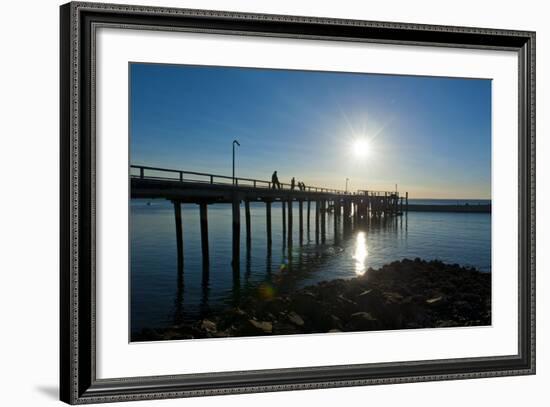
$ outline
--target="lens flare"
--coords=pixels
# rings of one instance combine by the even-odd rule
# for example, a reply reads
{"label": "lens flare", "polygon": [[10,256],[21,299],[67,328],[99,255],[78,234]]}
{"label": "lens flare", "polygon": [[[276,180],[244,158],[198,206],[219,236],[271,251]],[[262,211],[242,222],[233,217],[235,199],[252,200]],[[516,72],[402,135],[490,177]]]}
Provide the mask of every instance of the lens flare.
{"label": "lens flare", "polygon": [[261,284],[258,289],[258,293],[261,299],[268,300],[274,298],[275,292],[275,291],[274,287],[270,284],[266,282]]}

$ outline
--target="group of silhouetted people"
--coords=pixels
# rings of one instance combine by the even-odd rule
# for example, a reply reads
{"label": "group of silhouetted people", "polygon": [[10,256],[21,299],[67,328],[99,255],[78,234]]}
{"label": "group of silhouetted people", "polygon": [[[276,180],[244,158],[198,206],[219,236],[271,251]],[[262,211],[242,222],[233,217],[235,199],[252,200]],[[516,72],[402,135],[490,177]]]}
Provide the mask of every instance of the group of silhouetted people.
{"label": "group of silhouetted people", "polygon": [[[278,178],[277,171],[273,171],[271,183],[272,184],[271,188],[274,189],[280,189],[282,188]],[[296,183],[296,181],[294,177],[293,177],[290,184],[291,188],[291,190],[295,190],[296,186],[297,186],[300,191],[305,191],[306,187],[305,183],[300,181],[301,182]]]}
{"label": "group of silhouetted people", "polygon": [[298,182],[297,185],[299,190],[301,191],[305,191],[306,189],[306,187],[304,183],[302,182]]}

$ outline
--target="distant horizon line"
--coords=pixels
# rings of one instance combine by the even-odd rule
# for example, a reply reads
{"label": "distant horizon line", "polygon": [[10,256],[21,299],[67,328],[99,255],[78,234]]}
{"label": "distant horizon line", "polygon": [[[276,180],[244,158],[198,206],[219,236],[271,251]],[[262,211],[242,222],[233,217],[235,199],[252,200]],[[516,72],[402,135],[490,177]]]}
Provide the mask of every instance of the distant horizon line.
{"label": "distant horizon line", "polygon": [[458,200],[475,200],[492,201],[492,198],[425,198],[427,197],[418,198],[414,197],[414,198],[409,197],[409,200],[413,199],[420,200],[451,200],[449,201]]}

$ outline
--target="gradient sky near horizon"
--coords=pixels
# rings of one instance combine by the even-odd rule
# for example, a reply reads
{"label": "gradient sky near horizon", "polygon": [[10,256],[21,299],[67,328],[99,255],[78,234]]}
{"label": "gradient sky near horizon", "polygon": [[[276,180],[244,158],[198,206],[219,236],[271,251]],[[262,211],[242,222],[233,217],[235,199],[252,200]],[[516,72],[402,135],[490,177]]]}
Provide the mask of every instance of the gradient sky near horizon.
{"label": "gradient sky near horizon", "polygon": [[[236,175],[242,177],[270,180],[273,171],[278,170],[280,182],[289,182],[293,176],[309,185],[345,189],[345,179],[349,178],[349,189],[393,190],[397,183],[399,191],[409,191],[410,198],[491,199],[491,81],[487,79],[470,79],[262,69],[131,63],[130,71],[130,163],[231,176],[233,138],[242,144],[237,150]],[[367,155],[356,154],[354,148],[358,139],[367,139],[370,151]]]}

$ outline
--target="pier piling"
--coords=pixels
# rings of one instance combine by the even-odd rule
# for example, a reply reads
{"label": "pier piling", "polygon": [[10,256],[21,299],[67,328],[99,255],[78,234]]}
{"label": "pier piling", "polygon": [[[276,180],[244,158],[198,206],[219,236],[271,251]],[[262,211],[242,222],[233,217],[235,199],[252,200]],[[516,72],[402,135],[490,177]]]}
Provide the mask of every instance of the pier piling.
{"label": "pier piling", "polygon": [[300,246],[303,242],[303,201],[301,200],[299,200],[299,238]]}
{"label": "pier piling", "polygon": [[286,243],[286,202],[283,200],[281,200],[282,208],[282,228],[283,234],[282,232],[283,238],[283,244]]}
{"label": "pier piling", "polygon": [[250,251],[251,241],[251,229],[250,208],[250,202],[249,200],[245,200],[245,217],[246,237],[246,242],[247,250]]}
{"label": "pier piling", "polygon": [[232,201],[232,251],[232,263],[234,270],[238,270],[240,265],[240,201],[239,197],[235,194]]}
{"label": "pier piling", "polygon": [[272,241],[271,222],[271,201],[266,201],[266,223],[267,243],[268,249],[270,249],[272,245]]}
{"label": "pier piling", "polygon": [[319,244],[320,226],[320,202],[318,199],[315,203],[315,228],[316,244]]}
{"label": "pier piling", "polygon": [[336,202],[338,201],[334,201],[333,219],[334,233],[334,239],[336,243],[339,239],[338,232],[338,218],[339,204]]}
{"label": "pier piling", "polygon": [[208,267],[209,263],[209,253],[208,230],[207,205],[206,201],[199,204],[200,210],[200,222],[201,238],[202,258],[204,267]]}
{"label": "pier piling", "polygon": [[178,200],[173,202],[175,214],[176,237],[177,249],[177,267],[179,272],[183,271],[184,258],[183,253],[183,232],[182,223],[181,208],[181,204]]}
{"label": "pier piling", "polygon": [[326,211],[327,209],[326,200],[322,200],[321,203],[321,239],[322,243],[325,243],[326,237]]}
{"label": "pier piling", "polygon": [[310,224],[310,207],[311,202],[308,198],[307,203],[307,228],[308,238],[309,240]]}
{"label": "pier piling", "polygon": [[292,203],[292,199],[288,199],[288,228],[287,241],[289,249],[292,245],[293,238],[292,234],[293,220],[292,206],[293,207]]}

